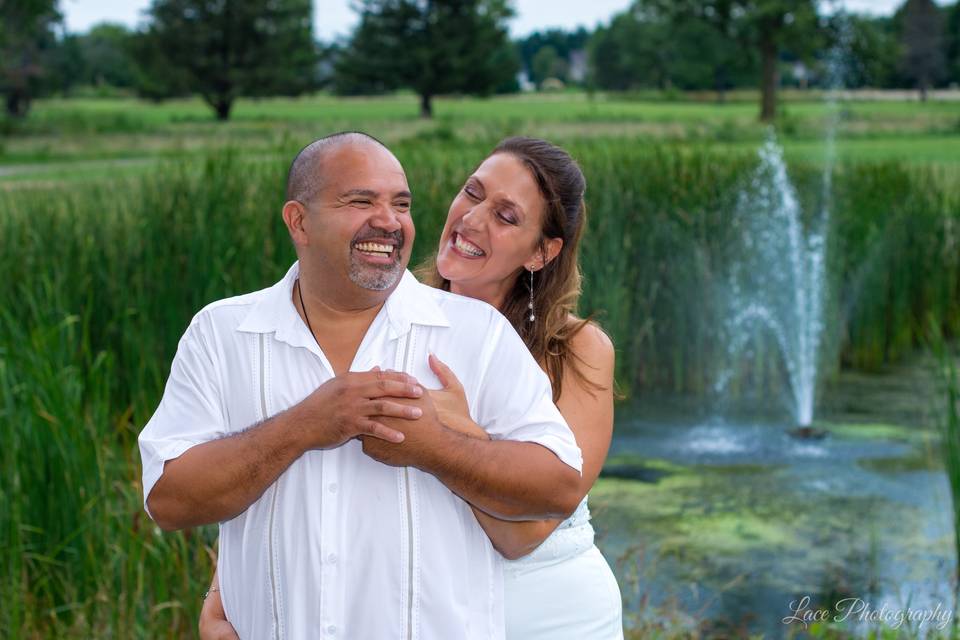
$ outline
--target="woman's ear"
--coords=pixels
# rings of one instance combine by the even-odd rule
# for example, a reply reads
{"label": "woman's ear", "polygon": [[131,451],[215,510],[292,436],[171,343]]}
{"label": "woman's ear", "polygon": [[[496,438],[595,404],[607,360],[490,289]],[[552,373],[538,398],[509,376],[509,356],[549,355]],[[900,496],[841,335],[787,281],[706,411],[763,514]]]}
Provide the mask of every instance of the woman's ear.
{"label": "woman's ear", "polygon": [[559,254],[563,246],[563,238],[549,238],[542,242],[533,256],[525,265],[526,270],[537,271],[543,268]]}

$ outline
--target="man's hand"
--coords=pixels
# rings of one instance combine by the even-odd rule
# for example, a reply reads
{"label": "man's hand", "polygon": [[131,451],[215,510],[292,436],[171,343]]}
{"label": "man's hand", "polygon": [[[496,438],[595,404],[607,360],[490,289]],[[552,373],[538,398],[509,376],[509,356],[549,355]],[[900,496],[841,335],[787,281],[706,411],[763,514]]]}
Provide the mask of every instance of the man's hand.
{"label": "man's hand", "polygon": [[376,368],[370,371],[359,373],[349,372],[328,380],[294,408],[299,422],[308,430],[306,443],[308,448],[321,449],[333,448],[356,436],[369,436],[395,443],[404,442],[404,430],[388,427],[384,422],[389,417],[401,422],[416,420],[422,416],[422,409],[418,406],[404,403],[403,399],[417,400],[423,396],[423,389],[413,377],[401,372],[385,371]]}
{"label": "man's hand", "polygon": [[402,400],[423,398],[423,389],[407,374],[375,370],[367,372],[343,374],[323,384],[298,404],[247,430],[192,447],[179,457],[166,462],[163,473],[148,496],[148,506],[153,517],[162,528],[169,530],[221,521],[235,517],[260,497],[285,469],[308,450],[335,447],[358,435],[396,447],[404,440],[404,429],[395,427],[401,423],[417,423],[422,411],[420,407],[403,405]]}
{"label": "man's hand", "polygon": [[431,453],[436,439],[451,431],[440,422],[436,408],[429,394],[416,399],[397,399],[396,403],[408,409],[416,409],[422,416],[418,419],[377,416],[377,420],[386,428],[403,434],[402,442],[390,441],[365,436],[361,436],[364,453],[377,461],[393,466],[407,466],[422,467],[427,455]]}

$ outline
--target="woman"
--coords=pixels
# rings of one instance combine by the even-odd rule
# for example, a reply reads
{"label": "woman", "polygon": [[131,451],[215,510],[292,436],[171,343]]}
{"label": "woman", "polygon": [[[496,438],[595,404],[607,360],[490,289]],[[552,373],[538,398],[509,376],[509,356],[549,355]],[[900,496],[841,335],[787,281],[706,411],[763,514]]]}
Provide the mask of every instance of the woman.
{"label": "woman", "polygon": [[[614,347],[598,326],[574,315],[580,289],[577,250],[584,223],[584,176],[574,160],[561,149],[542,140],[520,137],[503,140],[470,176],[450,207],[435,261],[420,269],[420,278],[436,287],[486,301],[500,310],[511,322],[551,380],[554,400],[575,435],[583,454],[582,503],[567,520],[504,522],[474,508],[475,516],[497,549],[505,555],[505,593],[506,637],[511,640],[605,640],[622,638],[621,599],[614,576],[593,541],[586,495],[598,476],[612,436]],[[486,438],[487,433],[470,419],[466,400],[455,374],[433,356],[429,364],[444,388],[430,393],[445,424],[475,437]],[[215,577],[199,621],[202,639],[237,638],[223,612]]]}

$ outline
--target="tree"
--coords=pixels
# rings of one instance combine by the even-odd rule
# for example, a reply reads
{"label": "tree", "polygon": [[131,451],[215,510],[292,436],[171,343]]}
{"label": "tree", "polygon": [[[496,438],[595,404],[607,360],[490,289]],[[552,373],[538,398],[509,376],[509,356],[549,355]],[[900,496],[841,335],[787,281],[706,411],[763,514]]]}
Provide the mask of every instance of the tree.
{"label": "tree", "polygon": [[87,33],[76,38],[83,69],[81,80],[84,84],[99,85],[106,85],[123,88],[133,87],[136,79],[135,63],[131,56],[132,32],[121,24],[101,23],[91,28]]}
{"label": "tree", "polygon": [[902,85],[898,70],[901,48],[890,17],[876,17],[852,14],[834,16],[830,21],[831,40],[846,42],[845,52],[844,85],[849,88],[871,87],[876,88],[894,88]]}
{"label": "tree", "polygon": [[932,0],[907,0],[900,10],[902,26],[901,38],[903,47],[902,68],[907,77],[919,91],[922,101],[926,101],[928,90],[941,78],[945,71],[944,56],[942,45],[942,38],[944,22],[940,10]]}
{"label": "tree", "polygon": [[688,90],[716,89],[718,100],[723,101],[724,92],[754,67],[754,57],[738,51],[738,42],[718,20],[712,22],[693,11],[677,11],[674,5],[663,0],[639,0],[626,12],[614,17],[609,27],[597,29],[591,41],[590,51],[595,83],[602,88],[619,89],[642,87],[657,87],[661,89],[676,87]]}
{"label": "tree", "polygon": [[755,51],[760,57],[761,121],[772,121],[776,115],[780,56],[787,47],[798,57],[809,57],[817,49],[821,39],[817,10],[817,0],[638,0],[657,7],[673,16],[674,22],[698,19],[712,25],[723,37],[735,39],[743,49]]}
{"label": "tree", "polygon": [[55,26],[60,23],[61,17],[56,8],[56,0],[0,0],[0,93],[4,94],[6,113],[13,117],[24,117],[28,111],[30,104],[40,87],[56,44]]}
{"label": "tree", "polygon": [[[547,47],[552,48],[559,60],[555,69],[545,77],[554,76],[566,81],[578,81],[583,79],[574,76],[583,70],[578,71],[577,58],[586,50],[591,35],[585,28],[581,27],[576,30],[568,32],[561,29],[549,29],[542,32],[536,31],[518,41],[516,45],[520,56],[523,68],[527,70],[533,82],[539,82],[546,78],[537,77],[537,73],[534,67],[534,60],[541,50]],[[541,54],[542,58],[551,54]]]}
{"label": "tree", "polygon": [[567,81],[567,74],[568,64],[558,53],[554,47],[549,44],[540,48],[534,56],[531,68],[531,80],[538,84],[549,78],[555,78],[563,81]]}
{"label": "tree", "polygon": [[142,67],[141,88],[145,94],[156,98],[177,95],[185,89],[198,93],[214,109],[219,120],[228,120],[234,100],[240,96],[297,95],[313,88],[315,83],[317,52],[312,33],[310,0],[154,0],[149,12],[150,23],[134,45],[138,64]]}
{"label": "tree", "polygon": [[335,86],[338,92],[349,94],[368,94],[410,88],[419,95],[421,117],[432,117],[432,97],[447,93],[465,93],[484,96],[513,82],[518,68],[515,50],[507,37],[506,21],[513,13],[505,0],[363,0],[358,6],[360,22],[347,47],[341,53],[336,65]]}
{"label": "tree", "polygon": [[945,55],[948,72],[952,82],[956,83],[960,83],[960,0],[957,0],[948,11],[946,22]]}
{"label": "tree", "polygon": [[666,89],[672,86],[671,62],[677,58],[673,55],[675,42],[671,29],[658,12],[652,11],[638,1],[630,10],[614,17],[609,27],[597,29],[591,42],[590,51],[595,83],[602,88],[620,90],[650,87]]}

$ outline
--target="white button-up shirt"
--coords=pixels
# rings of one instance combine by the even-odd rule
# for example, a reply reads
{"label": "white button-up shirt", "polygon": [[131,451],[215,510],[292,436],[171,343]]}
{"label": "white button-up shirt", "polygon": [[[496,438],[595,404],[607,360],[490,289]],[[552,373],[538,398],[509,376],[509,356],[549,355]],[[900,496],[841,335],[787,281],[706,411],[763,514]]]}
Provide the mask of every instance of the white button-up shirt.
{"label": "white button-up shirt", "polygon": [[[242,514],[220,524],[219,579],[226,614],[244,640],[325,638],[431,640],[504,638],[501,561],[467,504],[431,475],[412,468],[386,466],[364,455],[357,439],[332,449],[308,451],[294,463]],[[292,304],[292,289],[299,270],[296,262],[280,282],[265,290],[215,302],[196,315],[181,339],[160,406],[139,437],[145,498],[163,473],[163,465],[197,444],[243,430],[300,402],[335,373]],[[366,372],[375,366],[406,371],[428,387],[440,387],[426,360],[430,352],[449,365],[464,385],[472,417],[494,438],[536,442],[550,449],[565,463],[579,470],[582,455],[553,402],[549,381],[509,323],[489,304],[422,286],[408,271],[373,321],[349,370]]]}

